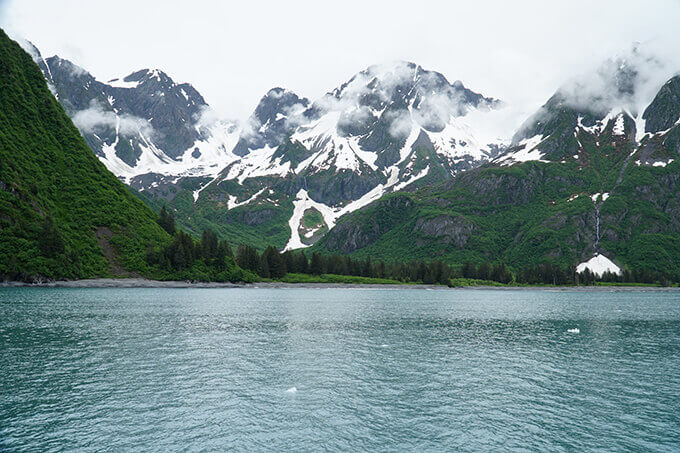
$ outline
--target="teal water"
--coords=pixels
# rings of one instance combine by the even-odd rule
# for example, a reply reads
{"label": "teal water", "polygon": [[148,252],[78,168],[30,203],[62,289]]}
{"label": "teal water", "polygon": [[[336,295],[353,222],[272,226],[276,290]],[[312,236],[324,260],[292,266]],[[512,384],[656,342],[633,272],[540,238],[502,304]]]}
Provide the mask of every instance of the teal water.
{"label": "teal water", "polygon": [[0,451],[366,451],[680,451],[680,293],[642,292],[468,291],[328,289],[66,289],[16,288],[0,290]]}

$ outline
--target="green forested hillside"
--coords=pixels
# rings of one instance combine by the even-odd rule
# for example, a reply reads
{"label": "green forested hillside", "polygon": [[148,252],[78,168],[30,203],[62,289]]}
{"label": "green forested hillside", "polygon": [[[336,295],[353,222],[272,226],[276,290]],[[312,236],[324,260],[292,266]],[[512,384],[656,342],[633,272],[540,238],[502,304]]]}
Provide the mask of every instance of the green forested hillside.
{"label": "green forested hillside", "polygon": [[680,276],[680,162],[676,159],[665,166],[637,165],[641,151],[633,152],[635,144],[626,137],[597,141],[583,133],[579,138],[583,147],[577,159],[562,161],[521,163],[510,166],[491,165],[464,173],[453,181],[407,193],[389,195],[367,207],[344,218],[313,248],[324,253],[347,253],[353,256],[388,260],[439,259],[449,263],[500,261],[516,269],[547,263],[567,269],[601,252],[610,257],[622,268],[659,272],[676,279]]}
{"label": "green forested hillside", "polygon": [[145,255],[148,248],[167,242],[171,239],[156,223],[156,216],[100,163],[49,90],[41,71],[25,51],[0,29],[0,275],[10,279],[38,277],[59,278],[80,278],[111,275],[126,275],[128,271],[145,274],[150,271],[145,261]]}

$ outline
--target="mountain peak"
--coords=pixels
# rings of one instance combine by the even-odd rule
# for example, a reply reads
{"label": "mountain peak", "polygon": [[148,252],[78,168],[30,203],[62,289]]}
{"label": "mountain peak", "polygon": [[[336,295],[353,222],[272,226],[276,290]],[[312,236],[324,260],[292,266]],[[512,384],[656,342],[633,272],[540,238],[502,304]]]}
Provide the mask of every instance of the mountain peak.
{"label": "mountain peak", "polygon": [[440,110],[444,109],[451,112],[456,116],[463,116],[469,108],[476,108],[481,106],[494,107],[499,102],[495,99],[485,97],[466,88],[459,80],[451,84],[443,74],[425,69],[421,66],[409,61],[394,61],[371,66],[355,75],[348,81],[329,94],[346,102],[354,102],[360,106],[368,106],[376,110],[382,110],[389,105],[397,105],[401,108],[410,107],[417,110],[432,107],[433,102],[437,104]]}
{"label": "mountain peak", "polygon": [[281,144],[289,132],[303,120],[303,112],[309,107],[309,100],[287,89],[279,87],[273,87],[260,100],[255,110],[245,125],[239,141],[233,151],[235,155],[243,156],[254,150],[268,146],[273,148]]}
{"label": "mountain peak", "polygon": [[135,81],[140,83],[156,79],[157,82],[172,82],[172,80],[166,73],[161,70],[157,69],[141,69],[126,76],[123,80],[127,82]]}

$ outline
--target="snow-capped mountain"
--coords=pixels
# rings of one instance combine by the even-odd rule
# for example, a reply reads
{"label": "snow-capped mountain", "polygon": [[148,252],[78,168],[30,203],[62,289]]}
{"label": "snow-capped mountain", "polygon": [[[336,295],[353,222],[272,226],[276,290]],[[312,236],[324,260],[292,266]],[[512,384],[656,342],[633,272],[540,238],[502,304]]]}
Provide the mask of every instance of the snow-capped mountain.
{"label": "snow-capped mountain", "polygon": [[43,59],[36,47],[29,47],[31,53],[43,72],[51,89],[83,135],[89,145],[111,171],[126,182],[142,190],[151,188],[158,178],[214,175],[218,173],[228,160],[237,159],[231,152],[238,138],[238,126],[233,122],[217,120],[201,95],[188,83],[177,84],[163,71],[146,69],[135,72],[125,77],[104,82],[99,81],[84,69],[58,56]]}
{"label": "snow-capped mountain", "polygon": [[631,58],[612,60],[593,74],[587,74],[561,88],[516,133],[509,148],[490,162],[436,186],[425,187],[412,193],[384,197],[373,204],[336,221],[334,228],[321,238],[314,249],[327,254],[352,254],[377,258],[397,256],[408,259],[436,257],[459,263],[483,259],[514,263],[519,266],[556,263],[573,273],[588,270],[599,275],[606,271],[619,274],[645,268],[677,275],[680,231],[680,75],[669,77],[670,71],[657,66],[654,60],[634,52]]}
{"label": "snow-capped mountain", "polygon": [[[243,162],[225,175],[225,179],[245,179],[250,177],[250,168],[257,167],[260,171],[263,159],[271,174],[305,176],[307,187],[315,175],[349,173],[362,176],[384,184],[394,181],[391,185],[421,178],[437,168],[449,177],[460,171],[485,162],[497,154],[503,143],[497,139],[487,140],[484,131],[475,130],[465,118],[468,113],[490,112],[500,106],[499,101],[485,97],[466,88],[458,81],[451,85],[442,74],[425,70],[412,63],[399,62],[394,64],[375,66],[359,73],[342,85],[305,108],[309,102],[289,92],[273,90],[263,99],[250,122],[249,147],[242,138],[235,153],[244,156]],[[316,197],[334,204],[350,201],[368,192],[372,186],[338,195],[323,192],[319,186]],[[266,109],[267,115],[261,114],[273,93],[287,102],[276,109]],[[284,145],[277,154],[271,151],[276,145]],[[264,157],[266,147],[271,153]]]}
{"label": "snow-capped mountain", "polygon": [[[429,181],[450,178],[459,172],[480,165],[496,156],[503,147],[503,140],[496,138],[489,140],[490,133],[472,126],[467,117],[491,114],[502,105],[498,100],[485,97],[466,88],[458,81],[451,84],[439,73],[428,71],[412,63],[398,63],[370,67],[311,104],[289,92],[280,90],[271,92],[263,99],[250,121],[255,126],[248,128],[248,141],[241,139],[237,154],[244,156],[229,165],[212,184],[216,187],[231,180],[247,188],[241,195],[241,200],[255,202],[264,189],[285,180],[286,194],[295,197],[293,223],[308,209],[313,209],[323,214],[324,226],[331,229],[337,218],[362,207],[388,193]],[[293,232],[287,246],[295,247],[307,241],[295,235],[296,226],[290,225]],[[276,100],[285,99],[274,109],[260,107],[271,104],[272,93]],[[288,134],[283,134],[281,125],[289,125]],[[222,196],[209,191],[203,192],[218,199]]]}
{"label": "snow-capped mountain", "polygon": [[194,203],[228,211],[262,205],[291,206],[294,212],[289,217],[290,228],[289,247],[312,243],[319,237],[297,237],[302,216],[309,208],[325,215],[317,232],[326,232],[340,216],[365,206],[387,193],[448,178],[495,158],[504,147],[504,140],[485,128],[483,119],[503,106],[498,100],[473,92],[458,81],[451,83],[441,74],[404,61],[369,67],[314,102],[283,88],[274,88],[263,96],[249,119],[242,124],[219,120],[200,94],[189,83],[177,84],[163,71],[143,69],[120,79],[101,82],[83,69],[56,56],[44,60],[35,48],[31,49],[50,86],[95,153],[113,173],[138,190],[172,203],[177,194],[190,187]]}
{"label": "snow-capped mountain", "polygon": [[[506,151],[494,161],[504,166],[526,161],[557,161],[582,160],[587,158],[584,144],[591,143],[601,150],[609,146],[608,151],[627,149],[636,164],[662,165],[670,159],[668,152],[677,151],[674,135],[680,133],[678,104],[680,85],[678,77],[671,78],[659,89],[666,71],[662,70],[655,59],[634,48],[629,55],[608,61],[600,67],[595,74],[585,74],[562,87],[531,117],[519,128]],[[652,79],[648,74],[654,74],[657,79]]]}

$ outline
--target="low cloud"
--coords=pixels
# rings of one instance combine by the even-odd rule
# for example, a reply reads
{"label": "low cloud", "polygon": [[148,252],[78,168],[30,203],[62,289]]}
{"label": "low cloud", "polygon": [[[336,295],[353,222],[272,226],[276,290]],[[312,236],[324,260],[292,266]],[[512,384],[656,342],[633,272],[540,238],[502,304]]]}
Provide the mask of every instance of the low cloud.
{"label": "low cloud", "polygon": [[104,130],[117,130],[119,135],[128,136],[132,136],[142,133],[145,137],[149,138],[155,135],[154,131],[149,122],[141,118],[126,114],[119,115],[110,110],[105,110],[97,101],[93,100],[88,109],[79,111],[72,117],[73,122],[80,131],[84,134],[98,133]]}
{"label": "low cloud", "polygon": [[402,139],[407,137],[411,133],[412,125],[413,127],[411,116],[408,111],[402,110],[394,113],[390,112],[389,115],[391,122],[389,130],[390,135],[396,138]]}
{"label": "low cloud", "polygon": [[658,49],[651,45],[634,44],[630,50],[614,58],[608,60],[598,66],[571,79],[559,89],[559,93],[564,97],[564,102],[571,107],[605,114],[614,108],[620,107],[628,110],[635,115],[641,113],[661,87],[670,77],[680,69],[678,58],[670,58]]}
{"label": "low cloud", "polygon": [[308,107],[301,103],[297,103],[283,109],[283,113],[285,117],[286,127],[289,128],[294,128],[308,122],[308,118],[306,118],[304,114]]}
{"label": "low cloud", "polygon": [[[389,133],[395,137],[403,138],[410,133],[413,121],[429,130],[441,130],[452,116],[464,116],[470,109],[458,89],[450,84],[443,75],[432,71],[427,71],[412,63],[399,61],[372,66],[357,74],[348,82],[315,102],[313,107],[321,111],[339,111],[343,112],[338,125],[342,128],[352,129],[348,122],[364,121],[370,115],[374,115],[373,109],[377,114],[391,103],[394,110],[385,112],[385,119],[391,122]],[[406,103],[400,105],[401,97],[406,98]]]}
{"label": "low cloud", "polygon": [[210,107],[206,105],[200,108],[199,112],[195,114],[193,118],[195,125],[202,129],[209,129],[216,125],[220,120],[219,116],[215,110]]}
{"label": "low cloud", "polygon": [[38,49],[29,41],[23,38],[17,38],[16,40],[21,47],[31,56],[37,64],[42,58],[42,57]]}

